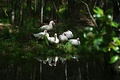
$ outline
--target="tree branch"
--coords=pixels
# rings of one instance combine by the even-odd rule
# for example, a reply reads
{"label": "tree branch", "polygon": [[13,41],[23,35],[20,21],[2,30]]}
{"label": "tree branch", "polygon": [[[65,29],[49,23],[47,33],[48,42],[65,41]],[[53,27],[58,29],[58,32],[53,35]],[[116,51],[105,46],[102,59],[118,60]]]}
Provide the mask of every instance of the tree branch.
{"label": "tree branch", "polygon": [[91,17],[93,24],[94,22],[95,27],[99,27],[98,26],[97,24],[90,11],[88,4],[87,4],[84,2],[80,0],[80,2],[81,2],[86,6],[89,16],[90,14],[90,19]]}
{"label": "tree branch", "polygon": [[86,7],[89,15],[90,15],[90,19],[91,17],[93,24],[94,22],[95,27],[99,27],[98,26],[97,24],[90,11],[88,4],[80,0],[83,4],[85,4]]}

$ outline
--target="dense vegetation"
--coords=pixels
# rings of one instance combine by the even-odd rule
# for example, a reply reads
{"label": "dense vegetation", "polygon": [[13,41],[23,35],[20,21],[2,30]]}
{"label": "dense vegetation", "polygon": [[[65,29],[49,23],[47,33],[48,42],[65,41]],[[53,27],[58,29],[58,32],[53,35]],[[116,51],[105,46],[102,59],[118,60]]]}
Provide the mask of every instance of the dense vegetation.
{"label": "dense vegetation", "polygon": [[[115,31],[119,29],[119,23],[114,22],[112,18],[112,10],[108,8],[109,9],[100,8],[101,6],[97,0],[93,7],[92,4],[89,4],[80,0],[76,1],[77,0],[67,0],[69,1],[64,0],[50,1],[46,0],[43,8],[44,13],[42,16],[41,12],[42,2],[38,0],[23,0],[15,1],[17,0],[13,0],[5,3],[0,4],[1,5],[0,18],[1,16],[0,21],[3,25],[0,25],[0,61],[8,60],[12,61],[16,61],[20,59],[32,59],[39,56],[42,58],[54,56],[58,56],[68,58],[70,58],[74,56],[84,57],[88,57],[92,55],[95,55],[96,59],[100,57],[101,61],[105,59],[108,63],[110,58],[111,58],[111,63],[113,63],[119,59],[120,47],[120,40],[117,34],[119,34]],[[33,37],[33,33],[37,33],[40,32],[39,27],[44,24],[40,22],[44,22],[49,23],[50,20],[54,20],[56,24],[54,29],[48,32],[52,35],[56,32],[59,34],[69,29],[73,32],[75,38],[79,37],[81,42],[80,46],[73,46],[67,42],[68,43],[60,43],[57,45],[50,45],[46,39],[42,40],[38,40]],[[102,55],[102,57],[100,56],[98,55]],[[2,1],[5,2],[4,0]],[[6,25],[9,24],[11,25]]]}

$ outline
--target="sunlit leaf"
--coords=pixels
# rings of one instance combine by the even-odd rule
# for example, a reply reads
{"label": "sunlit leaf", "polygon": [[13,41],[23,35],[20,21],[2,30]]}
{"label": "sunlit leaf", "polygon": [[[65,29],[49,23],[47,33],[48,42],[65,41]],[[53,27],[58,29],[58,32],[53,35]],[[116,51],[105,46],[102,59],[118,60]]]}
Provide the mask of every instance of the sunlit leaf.
{"label": "sunlit leaf", "polygon": [[85,39],[87,36],[87,34],[85,33],[83,35]]}
{"label": "sunlit leaf", "polygon": [[93,16],[95,19],[97,17],[95,13]]}
{"label": "sunlit leaf", "polygon": [[98,18],[103,16],[101,14],[97,14],[96,17],[98,17]]}
{"label": "sunlit leaf", "polygon": [[97,7],[96,7],[92,10],[97,14],[103,15],[103,10],[101,8]]}
{"label": "sunlit leaf", "polygon": [[112,48],[115,52],[119,53],[119,47],[117,46],[113,46]]}
{"label": "sunlit leaf", "polygon": [[113,56],[112,56],[110,60],[110,63],[115,63],[119,58],[119,56],[117,55]]}
{"label": "sunlit leaf", "polygon": [[31,9],[34,10],[34,7],[32,5]]}
{"label": "sunlit leaf", "polygon": [[112,27],[116,27],[117,29],[118,25],[116,22],[111,21],[110,24]]}
{"label": "sunlit leaf", "polygon": [[112,20],[112,16],[111,15],[107,15],[107,18],[111,20]]}
{"label": "sunlit leaf", "polygon": [[93,31],[93,27],[86,27],[85,30],[88,31]]}
{"label": "sunlit leaf", "polygon": [[63,13],[65,11],[66,7],[65,5],[61,5],[59,11],[59,13]]}
{"label": "sunlit leaf", "polygon": [[120,46],[120,39],[116,37],[113,37],[113,39],[114,45],[119,46]]}

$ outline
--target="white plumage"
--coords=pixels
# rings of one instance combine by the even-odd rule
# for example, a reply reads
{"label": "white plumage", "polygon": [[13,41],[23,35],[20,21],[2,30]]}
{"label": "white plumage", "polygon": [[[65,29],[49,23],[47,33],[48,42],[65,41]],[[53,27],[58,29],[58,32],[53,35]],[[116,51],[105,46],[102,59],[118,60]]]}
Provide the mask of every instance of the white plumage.
{"label": "white plumage", "polygon": [[53,29],[53,25],[56,23],[54,21],[50,21],[49,24],[50,25],[44,25],[39,28],[42,30],[52,30]]}
{"label": "white plumage", "polygon": [[66,35],[67,38],[73,38],[73,34],[72,31],[69,30],[65,32],[62,34]]}
{"label": "white plumage", "polygon": [[45,35],[46,36],[48,37],[49,35],[47,32],[47,30],[44,30],[44,32],[40,32],[40,33],[33,34],[33,36],[39,39],[43,39]]}
{"label": "white plumage", "polygon": [[55,32],[54,37],[48,37],[48,41],[53,44],[55,44],[59,43],[59,40],[57,36],[57,32],[56,34]]}
{"label": "white plumage", "polygon": [[64,34],[60,35],[59,34],[59,38],[60,42],[64,42],[68,41],[68,39],[66,35]]}
{"label": "white plumage", "polygon": [[80,41],[78,37],[77,39],[70,39],[69,42],[73,45],[75,46],[80,45]]}

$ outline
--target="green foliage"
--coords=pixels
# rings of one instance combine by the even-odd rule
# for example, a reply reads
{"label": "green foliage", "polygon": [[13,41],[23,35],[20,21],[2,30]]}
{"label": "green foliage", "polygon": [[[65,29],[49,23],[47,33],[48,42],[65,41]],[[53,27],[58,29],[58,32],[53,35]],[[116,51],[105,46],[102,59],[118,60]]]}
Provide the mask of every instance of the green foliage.
{"label": "green foliage", "polygon": [[8,27],[3,26],[5,27],[1,30],[0,31],[0,38],[3,39],[9,39],[11,36],[10,32],[11,34],[11,29]]}
{"label": "green foliage", "polygon": [[115,63],[119,58],[119,56],[117,55],[115,55],[111,57],[110,63]]}
{"label": "green foliage", "polygon": [[117,36],[116,38],[116,31],[115,33],[114,28],[117,29],[119,28],[119,25],[115,22],[113,21],[111,16],[109,12],[108,14],[109,11],[104,12],[101,8],[97,7],[96,7],[93,9],[94,13],[93,17],[94,17],[96,22],[98,26],[96,27],[89,27],[89,26],[84,28],[82,31],[80,31],[83,36],[81,36],[81,46],[77,49],[79,49],[79,54],[82,53],[80,54],[85,53],[83,54],[87,53],[92,55],[93,54],[103,54],[108,56],[106,57],[110,57],[110,63],[114,63],[115,62],[119,59],[119,55],[118,55],[114,57],[114,55],[118,54],[119,52],[120,54],[120,40]]}
{"label": "green foliage", "polygon": [[73,55],[77,54],[77,48],[76,48],[73,46],[68,42],[65,44],[60,44],[59,47],[62,51],[64,51],[65,54],[69,54]]}
{"label": "green foliage", "polygon": [[66,5],[64,4],[60,6],[59,13],[64,13],[64,12],[66,9]]}
{"label": "green foliage", "polygon": [[109,44],[108,49],[108,51],[112,51],[112,50],[116,52],[116,53],[120,53],[120,39],[116,37],[113,37],[113,41]]}
{"label": "green foliage", "polygon": [[96,38],[93,42],[93,46],[98,50],[101,48],[99,46],[102,44],[103,38],[99,37],[101,38]]}
{"label": "green foliage", "polygon": [[104,12],[101,8],[97,7],[96,6],[93,10],[95,14],[94,15],[95,18],[98,25],[98,29],[97,29],[99,37],[103,37],[97,40],[99,41],[96,41],[96,39],[94,44],[98,49],[98,46],[96,46],[97,44],[100,45],[101,44],[105,46],[101,47],[101,49],[104,53],[105,52],[110,55],[110,54],[114,55],[112,56],[111,57],[110,63],[113,63],[117,61],[119,56],[117,55],[118,56],[113,56],[117,53],[120,53],[120,48],[119,50],[120,45],[119,47],[120,43],[119,44],[120,40],[118,37],[114,37],[116,36],[115,33],[117,33],[113,30],[114,28],[118,29],[119,27],[119,25],[115,22],[113,21],[111,16],[109,12],[108,14],[109,11]]}
{"label": "green foliage", "polygon": [[[103,29],[101,28],[105,28],[108,29],[106,28],[110,29],[112,27],[116,27],[117,29],[118,25],[118,24],[112,20],[112,15],[111,17],[110,13],[106,13],[100,8],[99,7],[95,7],[93,10],[95,14],[92,16],[97,20],[95,21],[100,21],[97,23],[99,28],[100,28],[101,31]],[[107,12],[107,11],[106,10],[106,12]],[[110,27],[107,27],[108,26]]]}
{"label": "green foliage", "polygon": [[102,17],[104,14],[103,10],[98,7],[96,7],[92,10],[97,14],[94,16],[98,17]]}

